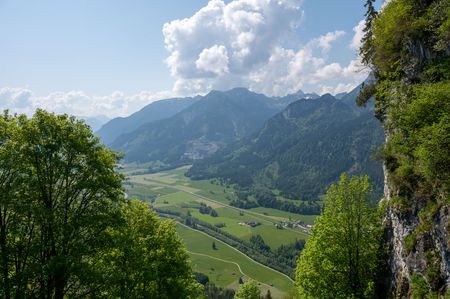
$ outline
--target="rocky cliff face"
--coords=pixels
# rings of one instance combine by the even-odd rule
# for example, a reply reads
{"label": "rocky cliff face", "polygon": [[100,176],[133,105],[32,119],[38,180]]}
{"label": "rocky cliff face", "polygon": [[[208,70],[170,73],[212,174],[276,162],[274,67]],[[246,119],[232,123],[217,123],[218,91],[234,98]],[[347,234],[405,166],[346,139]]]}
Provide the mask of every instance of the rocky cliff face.
{"label": "rocky cliff face", "polygon": [[[436,298],[427,296],[430,286],[433,293],[439,294],[439,298],[450,298],[450,225],[449,221],[450,209],[449,205],[435,203],[436,199],[423,197],[416,195],[406,202],[402,202],[397,189],[390,178],[389,170],[384,166],[384,180],[385,184],[383,204],[385,208],[384,223],[386,230],[386,238],[389,255],[389,268],[390,272],[387,281],[389,292],[391,298]],[[388,139],[390,134],[386,133]]]}

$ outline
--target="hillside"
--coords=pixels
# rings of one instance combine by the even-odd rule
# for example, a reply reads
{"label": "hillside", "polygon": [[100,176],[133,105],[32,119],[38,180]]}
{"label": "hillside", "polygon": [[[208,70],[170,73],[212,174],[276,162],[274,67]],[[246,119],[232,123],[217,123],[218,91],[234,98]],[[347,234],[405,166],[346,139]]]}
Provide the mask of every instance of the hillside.
{"label": "hillside", "polygon": [[127,117],[118,117],[111,120],[102,126],[95,134],[100,137],[103,142],[108,145],[112,143],[120,135],[131,132],[145,124],[170,117],[174,115],[197,101],[200,97],[199,96],[192,98],[178,98],[162,100],[154,102],[146,106],[137,112]]}
{"label": "hillside", "polygon": [[296,101],[266,122],[261,130],[250,137],[233,144],[209,158],[196,162],[187,174],[193,179],[203,179],[219,177],[246,188],[257,188],[264,187],[280,190],[282,195],[296,199],[317,199],[324,191],[327,185],[338,179],[339,175],[344,172],[351,174],[368,173],[375,183],[379,193],[382,188],[382,172],[381,163],[373,161],[370,157],[383,142],[383,133],[380,123],[372,116],[373,110],[369,108],[359,109],[355,106],[354,102],[359,89],[353,91],[339,100],[328,94],[317,99]]}
{"label": "hillside", "polygon": [[129,133],[120,136],[110,145],[115,149],[126,153],[125,160],[129,162],[150,162],[171,166],[191,162],[209,156],[226,145],[249,135],[257,131],[265,121],[282,109],[285,105],[281,100],[277,101],[264,95],[251,92],[243,88],[237,88],[226,92],[213,91],[180,112],[168,118],[144,125]]}

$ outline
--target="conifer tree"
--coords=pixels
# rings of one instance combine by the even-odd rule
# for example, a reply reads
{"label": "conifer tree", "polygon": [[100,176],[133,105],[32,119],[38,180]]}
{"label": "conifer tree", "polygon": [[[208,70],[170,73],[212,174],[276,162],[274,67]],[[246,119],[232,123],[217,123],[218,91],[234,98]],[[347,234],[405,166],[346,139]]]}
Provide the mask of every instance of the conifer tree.
{"label": "conifer tree", "polygon": [[365,7],[366,7],[365,20],[365,26],[363,30],[364,35],[361,41],[361,45],[360,52],[362,58],[362,62],[367,65],[371,63],[374,53],[373,36],[372,27],[373,23],[376,18],[378,14],[374,6],[375,0],[366,0]]}

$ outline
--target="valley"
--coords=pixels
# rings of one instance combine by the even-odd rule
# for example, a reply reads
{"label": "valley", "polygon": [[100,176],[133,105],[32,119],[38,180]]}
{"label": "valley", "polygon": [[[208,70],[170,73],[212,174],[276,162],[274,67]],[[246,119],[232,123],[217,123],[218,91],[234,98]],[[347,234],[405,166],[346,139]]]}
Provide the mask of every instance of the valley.
{"label": "valley", "polygon": [[[337,97],[327,94],[321,96],[299,92],[281,98],[269,97],[241,88],[224,91],[212,91],[204,96],[155,102],[126,118],[118,118],[108,123],[97,133],[106,145],[125,154],[118,169],[126,178],[123,183],[127,198],[141,200],[161,218],[175,221],[178,233],[183,241],[197,275],[206,275],[211,283],[220,288],[238,290],[242,283],[250,279],[255,280],[264,295],[268,289],[275,299],[292,296],[298,256],[311,236],[311,229],[318,214],[322,212],[324,192],[329,184],[337,181],[341,173],[353,175],[368,173],[374,183],[374,197],[379,196],[382,185],[382,171],[380,162],[370,157],[382,143],[383,133],[380,124],[372,117],[373,107],[359,108],[354,101],[360,89],[359,85],[352,91]],[[176,109],[175,102],[184,108]],[[159,114],[165,108],[166,114]]]}
{"label": "valley", "polygon": [[[233,186],[227,186],[215,180],[203,180],[195,181],[183,175],[191,166],[186,166],[162,172],[146,174],[146,167],[138,164],[126,164],[121,167],[121,172],[127,175],[127,179],[124,184],[128,197],[142,200],[148,203],[160,216],[173,218],[178,221],[177,230],[184,242],[191,258],[195,272],[206,274],[213,283],[220,287],[236,289],[239,287],[239,278],[246,279],[251,278],[260,283],[261,291],[270,288],[275,298],[282,297],[290,292],[293,287],[293,281],[288,275],[272,269],[256,261],[222,240],[220,235],[212,235],[208,229],[199,230],[202,224],[216,228],[231,238],[225,240],[241,240],[251,245],[252,237],[259,235],[267,246],[274,252],[282,245],[288,245],[298,240],[307,240],[310,235],[308,227],[314,222],[315,215],[303,215],[280,211],[275,209],[258,207],[246,210],[228,205],[236,196]],[[187,218],[197,219],[201,225],[196,229],[186,225]]]}

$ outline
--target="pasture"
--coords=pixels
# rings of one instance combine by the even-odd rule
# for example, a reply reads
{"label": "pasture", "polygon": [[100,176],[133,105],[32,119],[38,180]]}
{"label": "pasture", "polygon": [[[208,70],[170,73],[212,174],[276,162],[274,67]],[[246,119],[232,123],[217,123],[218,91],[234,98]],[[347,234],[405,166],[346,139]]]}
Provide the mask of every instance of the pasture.
{"label": "pasture", "polygon": [[[286,276],[280,273],[255,262],[235,249],[222,242],[204,234],[179,224],[177,230],[183,240],[191,258],[193,266],[195,271],[206,274],[213,282],[222,287],[237,288],[239,277],[243,277],[244,281],[250,277],[258,282],[263,294],[270,288],[272,295],[276,298],[281,298],[293,289],[293,282]],[[211,247],[214,241],[216,245],[216,251]]]}

